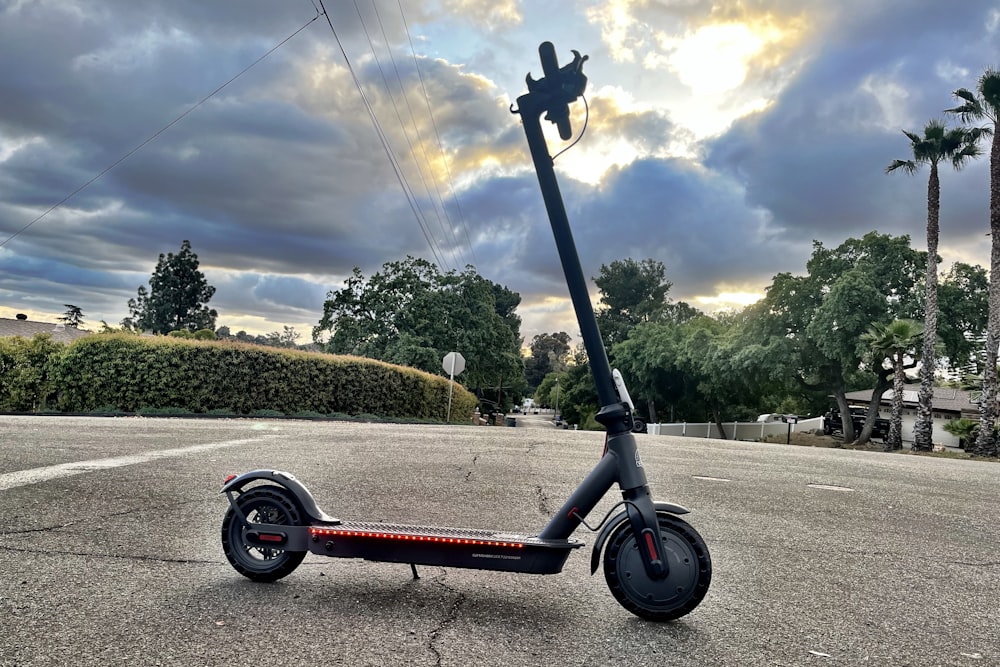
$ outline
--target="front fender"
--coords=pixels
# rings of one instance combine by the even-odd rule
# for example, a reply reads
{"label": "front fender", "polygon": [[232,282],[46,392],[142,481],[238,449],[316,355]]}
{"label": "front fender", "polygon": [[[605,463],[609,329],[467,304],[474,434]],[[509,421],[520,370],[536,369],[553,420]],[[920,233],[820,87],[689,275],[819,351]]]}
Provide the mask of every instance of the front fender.
{"label": "front fender", "polygon": [[271,482],[288,490],[296,499],[299,505],[308,518],[314,521],[326,523],[341,523],[338,519],[330,516],[320,509],[308,489],[290,473],[276,470],[265,470],[261,469],[245,473],[227,481],[219,493],[227,494],[240,490],[249,483],[259,480]]}
{"label": "front fender", "polygon": [[[603,550],[604,544],[613,532],[624,522],[628,521],[627,511],[623,510],[605,523],[595,541],[592,554],[591,567],[591,575],[595,573],[599,565],[600,555]],[[654,507],[657,512],[663,512],[676,515],[686,514],[690,512],[688,509],[676,504],[665,502],[654,502]]]}

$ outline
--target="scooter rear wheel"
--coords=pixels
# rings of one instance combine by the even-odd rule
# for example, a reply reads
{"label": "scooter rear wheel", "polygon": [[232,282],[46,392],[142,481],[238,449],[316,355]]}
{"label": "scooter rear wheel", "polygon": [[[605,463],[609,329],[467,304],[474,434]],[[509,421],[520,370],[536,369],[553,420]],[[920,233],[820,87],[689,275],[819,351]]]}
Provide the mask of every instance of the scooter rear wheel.
{"label": "scooter rear wheel", "polygon": [[[299,552],[255,546],[247,543],[244,538],[246,527],[231,507],[225,515],[222,525],[222,546],[227,559],[236,571],[254,581],[273,582],[291,573],[304,559],[306,552]],[[301,515],[290,493],[281,487],[273,486],[259,486],[246,491],[236,498],[236,504],[249,523],[261,523],[287,525],[301,525]]]}
{"label": "scooter rear wheel", "polygon": [[658,512],[659,528],[669,571],[666,579],[656,580],[648,576],[639,551],[639,544],[629,521],[625,520],[611,536],[604,554],[604,572],[607,583],[614,597],[625,609],[645,619],[655,621],[669,621],[685,615],[698,606],[707,593],[711,579],[711,560],[707,546],[699,534],[686,522],[668,513]]}

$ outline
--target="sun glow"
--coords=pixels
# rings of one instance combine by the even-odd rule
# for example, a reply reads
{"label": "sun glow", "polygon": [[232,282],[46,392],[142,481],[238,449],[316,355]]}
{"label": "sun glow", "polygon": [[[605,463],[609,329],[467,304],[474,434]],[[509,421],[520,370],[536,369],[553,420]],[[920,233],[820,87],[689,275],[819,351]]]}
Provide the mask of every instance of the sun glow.
{"label": "sun glow", "polygon": [[758,292],[732,291],[734,292],[722,291],[713,296],[695,296],[692,300],[699,309],[710,312],[725,310],[739,310],[760,300],[764,295]]}
{"label": "sun glow", "polygon": [[731,23],[702,26],[693,33],[679,38],[661,38],[661,45],[668,55],[650,55],[647,59],[647,65],[655,65],[663,58],[668,68],[675,72],[681,81],[697,94],[719,94],[740,86],[746,79],[749,61],[760,52],[770,40],[767,36],[756,33],[748,25]]}

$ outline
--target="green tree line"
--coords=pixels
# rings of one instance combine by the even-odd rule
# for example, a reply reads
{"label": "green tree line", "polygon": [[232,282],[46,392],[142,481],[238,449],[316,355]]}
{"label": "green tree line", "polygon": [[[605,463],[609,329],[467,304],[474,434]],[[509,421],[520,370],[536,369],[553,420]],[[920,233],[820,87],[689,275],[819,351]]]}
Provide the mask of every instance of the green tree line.
{"label": "green tree line", "polygon": [[[625,304],[614,313],[604,309],[599,323],[615,322],[609,329],[602,328],[613,364],[624,372],[641,418],[653,421],[713,421],[724,434],[726,421],[751,420],[768,411],[818,415],[830,406],[831,397],[844,414],[848,412],[847,392],[874,388],[870,412],[876,415],[881,394],[900,381],[918,358],[924,328],[913,320],[923,317],[926,253],[912,248],[909,237],[870,233],[859,239],[850,239],[831,249],[816,241],[804,274],[777,273],[760,301],[738,312],[707,315],[682,302],[671,302],[663,265],[653,261],[625,260],[602,266],[595,283],[601,286],[601,302]],[[939,356],[945,369],[956,379],[978,358],[975,341],[987,326],[988,282],[984,268],[957,262],[941,277],[937,290]],[[544,405],[555,405],[558,390],[560,409],[566,419],[585,425],[598,403],[583,353],[578,351],[565,368],[553,371],[539,385],[534,398]],[[617,284],[613,276],[641,272],[650,288],[637,292],[611,294]],[[847,442],[870,439],[873,420],[869,420],[862,433],[853,433],[853,425],[845,422]],[[628,331],[623,340],[614,341],[619,331]]]}

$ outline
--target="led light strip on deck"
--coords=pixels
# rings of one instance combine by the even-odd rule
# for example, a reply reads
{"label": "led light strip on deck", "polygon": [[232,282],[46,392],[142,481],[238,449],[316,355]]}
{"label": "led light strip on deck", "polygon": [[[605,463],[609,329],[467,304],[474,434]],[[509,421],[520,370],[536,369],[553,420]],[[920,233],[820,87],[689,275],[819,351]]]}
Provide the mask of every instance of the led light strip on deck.
{"label": "led light strip on deck", "polygon": [[356,537],[432,543],[442,543],[462,545],[488,546],[510,548],[523,548],[525,544],[514,542],[498,541],[450,537],[368,531],[343,530],[318,528],[310,528],[310,535],[316,537]]}

